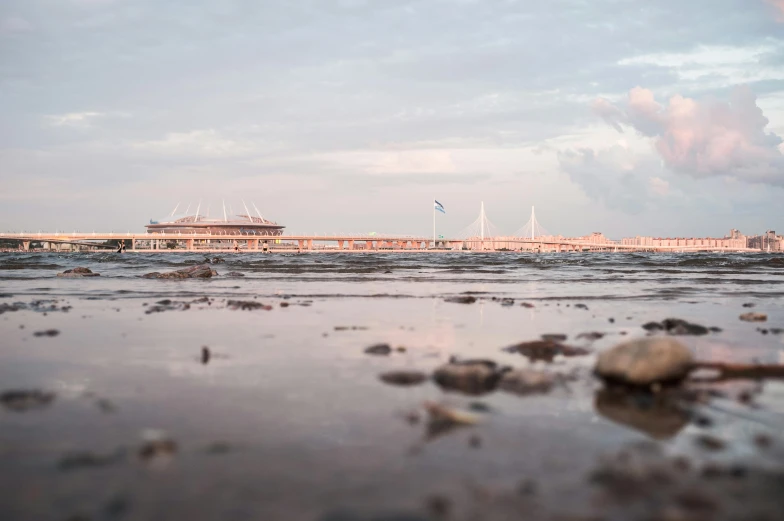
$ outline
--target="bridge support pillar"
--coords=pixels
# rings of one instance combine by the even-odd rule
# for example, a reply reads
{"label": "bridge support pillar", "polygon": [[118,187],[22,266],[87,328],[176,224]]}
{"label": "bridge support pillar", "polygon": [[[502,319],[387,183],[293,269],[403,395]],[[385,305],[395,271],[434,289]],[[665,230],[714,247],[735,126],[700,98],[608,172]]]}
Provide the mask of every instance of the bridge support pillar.
{"label": "bridge support pillar", "polygon": [[300,240],[302,239],[298,240],[298,247],[300,251],[304,248],[304,240]]}
{"label": "bridge support pillar", "polygon": [[29,250],[30,246],[30,241],[23,241],[22,244],[22,249],[25,250]]}
{"label": "bridge support pillar", "polygon": [[348,240],[348,248],[349,250],[353,250],[354,248],[354,240]]}
{"label": "bridge support pillar", "polygon": [[184,242],[186,242],[186,249],[189,250],[193,250],[194,248],[194,239],[188,239]]}
{"label": "bridge support pillar", "polygon": [[136,248],[136,239],[134,238],[132,239],[131,240],[131,250],[135,250]]}
{"label": "bridge support pillar", "polygon": [[307,247],[308,251],[312,251],[313,249],[313,239],[308,239],[307,242]]}
{"label": "bridge support pillar", "polygon": [[247,245],[248,250],[258,250],[259,248],[259,240],[257,239],[249,239],[248,242],[248,247]]}
{"label": "bridge support pillar", "polygon": [[343,250],[344,248],[344,241],[342,240],[338,240],[338,248],[339,250]]}

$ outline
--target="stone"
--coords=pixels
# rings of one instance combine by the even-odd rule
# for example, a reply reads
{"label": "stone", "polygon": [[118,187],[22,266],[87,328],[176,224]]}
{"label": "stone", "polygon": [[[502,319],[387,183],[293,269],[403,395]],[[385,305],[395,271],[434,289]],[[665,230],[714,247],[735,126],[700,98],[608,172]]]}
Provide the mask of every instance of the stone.
{"label": "stone", "polygon": [[227,278],[228,277],[242,277],[246,276],[244,274],[240,272],[233,271],[226,273]]}
{"label": "stone", "polygon": [[751,312],[750,312],[739,315],[740,320],[748,322],[763,322],[767,321],[767,315],[763,313]]}
{"label": "stone", "polygon": [[673,339],[664,337],[651,337],[631,340],[617,345],[599,355],[595,369],[595,374],[606,381],[621,383],[638,386],[646,386],[656,383],[681,381],[687,376],[694,364],[694,359],[690,351],[679,342]]}
{"label": "stone", "polygon": [[594,332],[586,332],[578,334],[576,338],[579,339],[584,339],[589,341],[593,341],[598,340],[604,337],[606,333],[592,331]]}
{"label": "stone", "polygon": [[410,370],[396,370],[383,373],[378,376],[382,381],[390,385],[407,386],[419,385],[427,380],[428,376],[424,373],[420,371]]}
{"label": "stone", "polygon": [[252,301],[231,300],[227,300],[227,308],[234,310],[255,310],[260,309],[269,311],[274,308],[270,305],[266,305],[260,302],[251,300]]}
{"label": "stone", "polygon": [[0,403],[5,408],[11,411],[18,412],[23,412],[29,410],[46,408],[55,398],[55,393],[38,390],[9,390],[0,394]]}
{"label": "stone", "polygon": [[503,373],[499,382],[498,387],[503,390],[514,394],[523,395],[545,393],[551,389],[555,383],[555,376],[550,373],[526,369],[517,369],[509,371]]}
{"label": "stone", "polygon": [[660,322],[649,322],[642,325],[642,328],[650,332],[661,331],[665,331],[669,334],[674,335],[704,335],[709,333],[710,329],[701,325],[689,322],[685,320],[677,318],[667,318]]}
{"label": "stone", "polygon": [[471,304],[477,302],[477,298],[473,296],[467,295],[448,297],[444,299],[445,302],[456,303],[467,304]]}
{"label": "stone", "polygon": [[34,332],[34,336],[39,337],[52,337],[60,335],[60,331],[56,329],[47,329],[49,330],[38,331]]}
{"label": "stone", "polygon": [[199,278],[210,278],[217,275],[219,273],[206,264],[203,264],[165,273],[154,272],[143,275],[142,278],[163,279],[176,279]]}
{"label": "stone", "polygon": [[86,277],[91,277],[100,276],[100,274],[92,272],[89,268],[81,267],[76,267],[76,268],[65,270],[64,272],[56,274],[59,277],[71,278]]}
{"label": "stone", "polygon": [[387,356],[393,351],[390,345],[386,343],[378,343],[365,348],[364,353],[366,354],[380,356]]}
{"label": "stone", "polygon": [[502,371],[495,362],[487,360],[471,360],[459,361],[453,360],[437,368],[433,375],[435,382],[444,389],[460,391],[467,394],[474,395],[482,394],[494,390],[501,376]]}
{"label": "stone", "polygon": [[550,339],[544,340],[537,340],[525,342],[506,347],[503,351],[514,353],[518,353],[527,357],[532,361],[539,361],[552,362],[556,355],[561,355],[569,357],[589,354],[588,350],[578,347],[573,347]]}
{"label": "stone", "polygon": [[541,339],[546,341],[549,340],[557,342],[562,342],[567,340],[567,335],[565,334],[554,333],[552,334],[545,334],[541,335]]}

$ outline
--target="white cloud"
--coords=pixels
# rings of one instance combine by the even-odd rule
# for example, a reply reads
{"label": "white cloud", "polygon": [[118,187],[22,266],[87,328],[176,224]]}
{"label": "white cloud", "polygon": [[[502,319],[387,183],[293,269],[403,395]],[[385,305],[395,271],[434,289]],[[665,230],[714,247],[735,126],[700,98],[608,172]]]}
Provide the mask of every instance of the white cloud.
{"label": "white cloud", "polygon": [[50,115],[46,117],[50,126],[63,126],[82,127],[89,126],[91,121],[93,119],[105,116],[106,114],[99,112],[75,112],[56,115]]}
{"label": "white cloud", "polygon": [[130,147],[136,150],[172,156],[230,157],[244,156],[263,152],[264,148],[252,141],[233,139],[224,136],[214,129],[167,133],[162,139],[131,143]]}

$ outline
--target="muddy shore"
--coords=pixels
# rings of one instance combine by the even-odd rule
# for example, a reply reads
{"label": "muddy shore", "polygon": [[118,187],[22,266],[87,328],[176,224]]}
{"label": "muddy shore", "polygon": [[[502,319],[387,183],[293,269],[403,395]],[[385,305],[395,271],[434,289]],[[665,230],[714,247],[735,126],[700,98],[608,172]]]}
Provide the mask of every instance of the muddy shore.
{"label": "muddy shore", "polygon": [[[641,283],[620,282],[618,270],[645,272],[653,280],[682,274],[656,274],[644,258],[635,266],[616,268],[616,281],[565,283],[558,281],[601,277],[608,266],[550,266],[549,275],[533,282],[532,273],[497,266],[469,270],[446,281],[444,272],[461,266],[415,265],[416,260],[384,261],[381,267],[335,265],[321,272],[312,264],[303,274],[260,271],[235,262],[211,264],[217,273],[213,280],[142,280],[144,272],[165,271],[196,263],[176,261],[177,266],[118,266],[111,259],[88,266],[101,276],[78,279],[55,276],[84,260],[52,255],[45,262],[6,258],[0,299],[0,519],[268,519],[342,521],[504,519],[624,520],[779,519],[784,503],[784,381],[744,379],[693,384],[691,394],[643,394],[608,389],[592,374],[597,354],[629,338],[672,334],[642,326],[675,316],[710,329],[705,334],[677,334],[677,339],[702,361],[784,364],[783,303],[769,284],[745,282],[778,274],[776,265],[756,269],[727,266],[725,258],[694,269],[679,268],[697,280],[718,277],[727,281],[724,289],[712,284],[695,299],[694,292],[637,298]],[[511,369],[536,371],[553,376],[552,384],[521,393],[518,386],[448,387],[432,375],[451,361],[483,359]],[[508,347],[545,338],[580,349],[577,355],[535,360]],[[432,403],[467,421],[447,422],[433,414]],[[742,313],[765,313],[765,322],[747,322],[739,319]]]}

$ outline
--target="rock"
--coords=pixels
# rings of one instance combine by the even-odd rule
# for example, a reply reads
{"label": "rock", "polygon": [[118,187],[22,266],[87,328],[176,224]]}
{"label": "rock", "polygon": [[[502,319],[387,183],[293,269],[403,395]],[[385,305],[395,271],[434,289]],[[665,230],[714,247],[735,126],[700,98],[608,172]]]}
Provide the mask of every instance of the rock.
{"label": "rock", "polygon": [[269,311],[274,308],[270,305],[266,305],[260,302],[256,301],[229,300],[227,303],[227,308],[234,310],[255,310],[260,309]]}
{"label": "rock", "polygon": [[32,334],[37,337],[52,337],[60,335],[60,331],[56,329],[49,329],[47,330],[37,331]]}
{"label": "rock", "polygon": [[407,370],[397,370],[385,372],[378,376],[384,382],[391,385],[406,386],[411,386],[420,384],[426,381],[428,377],[425,373],[419,371]]}
{"label": "rock", "polygon": [[529,303],[527,302],[523,302],[521,305],[522,307],[527,308],[533,308],[535,307],[534,304]]}
{"label": "rock", "polygon": [[145,310],[145,314],[150,314],[160,312],[175,310],[180,310],[182,311],[190,309],[190,303],[182,301],[173,301],[169,299],[164,299],[157,302],[153,306],[149,306],[147,310]]}
{"label": "rock", "polygon": [[161,431],[154,430],[150,430],[144,433],[144,440],[138,451],[139,458],[143,460],[151,460],[160,457],[168,457],[173,455],[177,450],[177,443]]}
{"label": "rock", "polygon": [[0,393],[0,403],[5,408],[11,411],[18,412],[23,412],[28,410],[45,408],[54,400],[55,394],[51,392],[47,392],[39,390],[11,390]]}
{"label": "rock", "polygon": [[446,302],[466,304],[471,304],[476,302],[476,297],[468,295],[458,296],[448,297],[443,300]]}
{"label": "rock", "polygon": [[661,323],[653,322],[649,322],[643,325],[642,328],[648,331],[665,331],[672,335],[704,335],[709,333],[710,329],[701,325],[689,322],[685,320],[677,318],[666,318]]}
{"label": "rock", "polygon": [[673,339],[661,337],[654,337],[631,340],[617,345],[599,355],[595,369],[595,374],[607,381],[640,386],[646,386],[656,383],[677,382],[685,378],[693,367],[694,361],[692,354],[685,346]]}
{"label": "rock", "polygon": [[471,426],[479,423],[479,418],[474,414],[433,402],[428,401],[423,404],[429,419],[426,428],[426,435],[427,439],[432,439],[453,430],[458,427]]}
{"label": "rock", "polygon": [[142,276],[143,278],[164,279],[176,279],[199,278],[210,278],[217,275],[217,271],[213,270],[206,264],[203,264],[194,266],[170,272],[164,273],[155,272],[146,274]]}
{"label": "rock", "polygon": [[507,307],[515,305],[514,304],[514,299],[510,298],[502,298],[501,301],[501,306]]}
{"label": "rock", "polygon": [[504,351],[515,353],[519,353],[527,357],[532,361],[536,361],[540,360],[550,362],[558,355],[569,356],[576,356],[589,354],[588,350],[578,347],[569,346],[553,340],[536,340],[521,343],[506,347]]}
{"label": "rock", "polygon": [[76,268],[65,270],[64,272],[56,274],[59,277],[73,278],[82,277],[91,277],[100,276],[100,274],[92,272],[89,268],[81,267],[76,267]]}
{"label": "rock", "polygon": [[459,361],[454,360],[435,369],[433,376],[435,382],[443,388],[450,390],[456,390],[467,394],[476,395],[485,393],[494,390],[501,376],[502,371],[495,362],[487,360],[471,360]]}
{"label": "rock", "polygon": [[585,332],[577,335],[576,339],[585,339],[590,341],[594,341],[603,338],[605,335],[605,333],[599,332]]}
{"label": "rock", "polygon": [[574,305],[575,308],[578,309],[588,310],[588,306],[584,304],[580,303]]}
{"label": "rock", "polygon": [[750,303],[750,302],[748,303],[744,303],[743,302],[742,307],[747,308],[751,308],[755,307],[755,303]]}
{"label": "rock", "polygon": [[767,321],[767,315],[763,313],[750,312],[739,315],[740,320],[748,322],[762,322]]}
{"label": "rock", "polygon": [[695,438],[695,443],[702,448],[708,451],[721,451],[726,447],[726,443],[722,440],[716,437],[707,434],[703,434]]}
{"label": "rock", "polygon": [[281,302],[280,305],[280,307],[284,308],[289,307],[290,304],[287,302]]}
{"label": "rock", "polygon": [[378,343],[365,348],[364,353],[371,355],[384,356],[388,356],[392,351],[391,345],[384,343]]}
{"label": "rock", "polygon": [[201,349],[201,363],[204,365],[208,364],[210,360],[211,354],[210,350],[207,346],[203,346]]}
{"label": "rock", "polygon": [[524,395],[542,393],[548,392],[553,386],[555,382],[555,378],[552,374],[545,372],[526,369],[518,369],[509,371],[503,373],[498,386],[501,390],[520,395]]}

